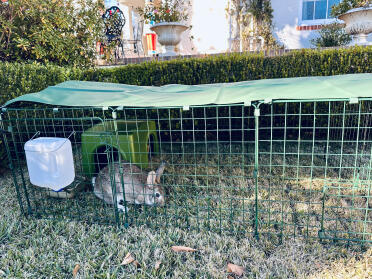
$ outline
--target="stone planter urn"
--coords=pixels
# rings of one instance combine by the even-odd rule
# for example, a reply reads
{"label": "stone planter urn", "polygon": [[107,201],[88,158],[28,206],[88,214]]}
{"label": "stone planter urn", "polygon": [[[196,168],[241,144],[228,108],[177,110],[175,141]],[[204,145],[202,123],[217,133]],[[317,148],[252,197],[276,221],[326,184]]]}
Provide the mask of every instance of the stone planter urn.
{"label": "stone planter urn", "polygon": [[180,42],[182,33],[188,29],[189,27],[183,24],[176,22],[161,22],[163,23],[158,23],[152,26],[150,29],[156,33],[158,37],[158,41],[161,45],[165,47],[165,53],[162,53],[161,56],[174,56],[178,54],[175,52],[175,48]]}
{"label": "stone planter urn", "polygon": [[367,40],[368,34],[372,32],[372,5],[367,6],[369,7],[364,7],[352,9],[341,15],[337,18],[345,22],[345,32],[353,36],[353,40],[352,44],[361,45],[367,45],[371,44]]}

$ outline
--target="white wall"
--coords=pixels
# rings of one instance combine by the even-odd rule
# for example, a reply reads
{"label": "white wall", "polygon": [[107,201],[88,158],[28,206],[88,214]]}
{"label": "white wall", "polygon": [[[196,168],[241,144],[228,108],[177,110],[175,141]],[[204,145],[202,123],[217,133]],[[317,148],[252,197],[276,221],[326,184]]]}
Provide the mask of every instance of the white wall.
{"label": "white wall", "polygon": [[[186,54],[198,52],[199,53],[210,53],[225,52],[228,50],[229,30],[230,30],[229,23],[225,10],[227,6],[228,0],[193,0],[190,9],[190,23],[193,27],[190,34],[185,34],[181,48],[182,52]],[[311,47],[310,40],[316,36],[317,31],[297,31],[296,28],[300,23],[300,10],[301,0],[271,0],[274,13],[274,35],[282,45],[289,49],[306,48]],[[191,34],[195,37],[192,43],[186,42]],[[190,50],[194,47],[194,51]]]}
{"label": "white wall", "polygon": [[[191,23],[193,27],[190,33],[194,36],[193,45],[195,51],[190,51],[191,47],[189,42],[189,47],[183,47],[184,53],[192,53],[196,51],[200,53],[210,53],[225,52],[228,50],[229,30],[229,23],[225,9],[229,0],[193,0],[191,10]],[[311,31],[297,30],[296,27],[302,24],[301,17],[302,0],[270,0],[273,8],[274,35],[278,40],[282,44],[288,49],[293,49],[308,48],[312,47],[311,40],[318,36],[318,30]],[[313,25],[326,24],[330,20],[319,20]],[[369,41],[372,41],[372,33],[369,37]],[[190,34],[185,34],[185,37],[190,36]]]}
{"label": "white wall", "polygon": [[300,8],[301,0],[271,0],[272,6],[274,11],[273,16],[274,14],[274,35],[278,40],[281,43],[286,47],[284,48],[293,49],[306,48],[310,47],[310,40],[316,36],[317,31],[297,31],[296,28],[300,23],[301,19],[300,16]]}
{"label": "white wall", "polygon": [[226,9],[228,0],[193,0],[192,7],[192,14],[191,25],[192,23],[191,35],[194,36],[193,43],[196,50],[200,53],[211,53],[226,52],[228,48],[229,29],[229,25],[225,9]]}
{"label": "white wall", "polygon": [[[228,48],[229,32],[230,28],[228,19],[225,10],[227,6],[228,0],[192,0],[192,6],[189,10],[190,18],[189,24],[193,26],[192,30],[188,33],[184,35],[181,51],[185,54],[196,53],[211,53],[226,52]],[[297,31],[296,28],[300,22],[300,0],[271,0],[274,13],[274,35],[282,45],[289,49],[306,48],[311,47],[310,40],[316,36],[317,31]],[[191,44],[188,39],[190,35],[195,36]]]}

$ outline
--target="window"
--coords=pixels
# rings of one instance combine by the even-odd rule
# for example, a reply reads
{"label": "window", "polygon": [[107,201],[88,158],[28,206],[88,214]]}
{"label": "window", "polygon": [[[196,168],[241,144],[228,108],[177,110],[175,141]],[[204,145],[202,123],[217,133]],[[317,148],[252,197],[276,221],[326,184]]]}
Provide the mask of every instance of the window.
{"label": "window", "polygon": [[303,0],[302,3],[302,19],[303,21],[308,20],[313,20],[330,19],[332,18],[331,13],[332,6],[341,2],[343,0]]}

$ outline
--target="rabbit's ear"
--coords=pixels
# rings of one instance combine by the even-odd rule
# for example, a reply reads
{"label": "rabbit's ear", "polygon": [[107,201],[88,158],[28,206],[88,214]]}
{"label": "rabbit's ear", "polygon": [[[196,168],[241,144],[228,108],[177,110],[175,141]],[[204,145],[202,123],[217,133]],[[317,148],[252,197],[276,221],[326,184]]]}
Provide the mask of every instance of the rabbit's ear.
{"label": "rabbit's ear", "polygon": [[164,161],[162,161],[160,166],[159,167],[156,172],[156,180],[155,180],[159,185],[160,183],[160,179],[164,171],[165,167],[167,163]]}
{"label": "rabbit's ear", "polygon": [[155,185],[156,181],[156,175],[155,171],[150,171],[148,174],[147,180],[147,184],[148,186],[152,186]]}

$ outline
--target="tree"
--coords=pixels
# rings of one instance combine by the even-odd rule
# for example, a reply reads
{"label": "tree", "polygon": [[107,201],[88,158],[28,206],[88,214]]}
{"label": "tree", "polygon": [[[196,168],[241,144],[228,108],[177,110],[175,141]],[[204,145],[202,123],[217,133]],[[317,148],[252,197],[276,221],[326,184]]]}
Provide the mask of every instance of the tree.
{"label": "tree", "polygon": [[315,39],[311,40],[312,45],[316,46],[317,47],[329,47],[344,46],[350,43],[352,39],[350,35],[346,33],[345,32],[343,28],[338,24],[337,23],[333,23],[325,26],[318,32],[320,36]]}
{"label": "tree", "polygon": [[272,34],[273,24],[273,11],[270,0],[250,0],[246,2],[246,8],[248,12],[253,15],[255,28],[254,35],[260,37],[264,40],[264,46],[266,49],[273,48],[277,48],[278,44],[276,40]]}
{"label": "tree", "polygon": [[226,9],[227,15],[230,16],[231,20],[230,22],[231,26],[231,45],[230,50],[234,52],[236,52],[240,50],[241,30],[240,31],[241,19],[241,15],[243,7],[243,4],[241,0],[230,0]]}
{"label": "tree", "polygon": [[103,3],[99,0],[11,0],[0,3],[0,59],[4,61],[36,61],[44,63],[51,62],[60,65],[89,66],[93,63],[96,53],[96,44],[103,36],[104,27],[101,17],[101,12],[103,8]]}
{"label": "tree", "polygon": [[[254,45],[259,45],[263,44],[264,49],[278,48],[279,46],[272,33],[273,27],[273,11],[270,0],[230,0],[230,2],[227,11],[236,23],[235,22],[234,35],[234,41],[238,42],[242,41],[243,50],[251,50],[252,41]],[[239,32],[239,36],[235,35]],[[255,50],[257,46],[252,48]]]}

